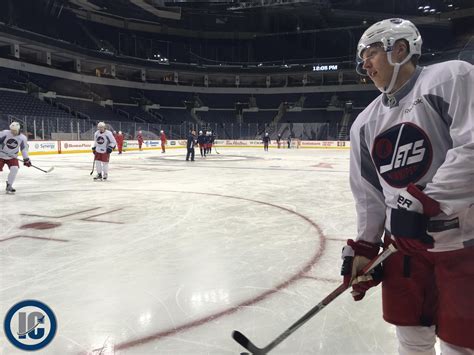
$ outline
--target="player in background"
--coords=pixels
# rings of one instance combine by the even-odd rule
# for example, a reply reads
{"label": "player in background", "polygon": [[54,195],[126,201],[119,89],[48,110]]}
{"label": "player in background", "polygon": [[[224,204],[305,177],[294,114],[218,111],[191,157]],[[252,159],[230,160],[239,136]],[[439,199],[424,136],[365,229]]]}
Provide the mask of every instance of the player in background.
{"label": "player in background", "polygon": [[212,152],[212,148],[214,144],[216,138],[215,133],[214,135],[212,131],[210,131],[209,134],[209,154],[213,153]]}
{"label": "player in background", "polygon": [[118,154],[122,154],[123,150],[124,137],[121,130],[113,137],[116,139],[118,151]]}
{"label": "player in background", "polygon": [[20,124],[17,122],[12,122],[9,127],[9,130],[0,131],[0,172],[3,171],[4,164],[8,166],[10,171],[9,172],[6,183],[6,194],[12,194],[16,191],[13,186],[19,167],[19,162],[17,158],[19,151],[21,151],[23,159],[23,164],[28,167],[32,166],[28,154],[27,137],[20,132]]}
{"label": "player in background", "polygon": [[110,157],[110,155],[115,148],[117,143],[111,132],[107,130],[104,122],[99,122],[97,126],[97,130],[94,135],[94,141],[92,149],[94,156],[94,160],[96,165],[97,175],[93,179],[97,181],[102,180],[107,180],[108,176],[108,168]]}
{"label": "player in background", "polygon": [[203,133],[203,131],[199,131],[199,134],[197,140],[200,150],[201,157],[206,157],[206,137]]}
{"label": "player in background", "polygon": [[287,139],[287,146],[289,150],[291,148],[291,144],[292,140],[291,134],[290,134]]}
{"label": "player in background", "polygon": [[278,149],[282,148],[281,147],[281,141],[282,137],[281,134],[278,134],[276,140]]}
{"label": "player in background", "polygon": [[192,162],[193,160],[194,162],[195,153],[196,135],[196,133],[193,129],[189,134],[187,138],[187,151],[186,160],[187,162],[190,158]]}
{"label": "player in background", "polygon": [[142,132],[143,131],[139,130],[137,136],[138,143],[139,147],[139,150],[142,151],[142,146],[144,141],[143,137]]}
{"label": "player in background", "polygon": [[362,300],[366,291],[380,282],[382,276],[377,272],[369,276],[357,277],[357,273],[378,253],[383,234],[385,247],[394,242],[399,251],[384,262],[382,288],[383,318],[396,326],[400,354],[435,354],[434,344],[438,335],[443,354],[474,354],[474,96],[474,73],[472,64],[460,61],[450,61],[423,67],[417,66],[417,59],[421,54],[422,38],[417,28],[409,21],[401,19],[388,19],[374,24],[364,32],[357,46],[358,72],[369,76],[381,93],[358,117],[351,128],[350,183],[356,203],[358,230],[356,240],[349,240],[343,250],[343,273],[345,285],[352,285],[354,300]]}
{"label": "player in background", "polygon": [[206,131],[205,140],[205,148],[206,154],[210,154],[210,142],[211,140],[210,135],[210,131]]}
{"label": "player in background", "polygon": [[162,153],[165,153],[166,151],[165,147],[167,142],[167,138],[163,130],[161,130],[160,133],[160,139],[161,143]]}
{"label": "player in background", "polygon": [[264,144],[264,151],[268,151],[270,142],[270,137],[268,132],[266,132],[262,138],[262,140]]}

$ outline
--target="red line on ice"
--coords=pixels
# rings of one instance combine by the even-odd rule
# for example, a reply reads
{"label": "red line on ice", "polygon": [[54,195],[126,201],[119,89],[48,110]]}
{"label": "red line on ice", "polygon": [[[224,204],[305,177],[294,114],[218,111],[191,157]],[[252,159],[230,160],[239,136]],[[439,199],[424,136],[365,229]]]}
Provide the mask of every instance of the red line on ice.
{"label": "red line on ice", "polygon": [[101,213],[84,218],[83,218],[79,220],[85,221],[94,222],[106,223],[119,224],[126,224],[123,222],[118,222],[102,220],[93,220],[92,218],[104,215],[122,210],[123,208],[118,208],[113,210]]}
{"label": "red line on ice", "polygon": [[70,241],[65,239],[49,238],[45,237],[27,236],[20,235],[18,236],[14,236],[3,239],[0,239],[0,242],[21,238],[25,238],[32,239],[49,241],[64,242],[68,242]]}
{"label": "red line on ice", "polygon": [[94,207],[96,208],[92,208],[80,211],[67,214],[58,216],[49,216],[33,214],[27,214],[23,213],[20,215],[34,217],[55,218],[63,218],[72,216],[98,209],[100,207]]}

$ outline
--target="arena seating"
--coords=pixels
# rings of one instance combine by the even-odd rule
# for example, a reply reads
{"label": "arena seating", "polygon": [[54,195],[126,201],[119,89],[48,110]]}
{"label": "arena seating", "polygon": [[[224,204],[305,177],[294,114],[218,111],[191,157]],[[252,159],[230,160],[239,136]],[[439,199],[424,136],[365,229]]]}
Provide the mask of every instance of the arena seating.
{"label": "arena seating", "polygon": [[19,75],[18,71],[6,68],[0,68],[0,87],[20,90],[24,90],[25,89],[25,85],[26,79],[23,77]]}
{"label": "arena seating", "polygon": [[206,106],[210,108],[221,108],[234,109],[236,102],[244,103],[248,103],[250,95],[246,94],[203,94],[199,94],[199,98],[203,103]]}
{"label": "arena seating", "polygon": [[282,102],[286,102],[293,103],[299,100],[302,94],[271,94],[267,95],[253,95],[256,100],[257,107],[263,109],[278,109],[278,108]]}
{"label": "arena seating", "polygon": [[206,122],[221,123],[236,123],[236,114],[235,110],[208,110],[210,111],[206,111],[198,112],[196,113],[200,119]]}
{"label": "arena seating", "polygon": [[122,117],[127,119],[131,121],[138,121],[154,123],[158,122],[159,118],[154,116],[137,106],[133,106],[114,104],[114,110],[117,114],[122,116]]}
{"label": "arena seating", "polygon": [[42,88],[46,91],[52,91],[59,95],[70,96],[84,98],[91,98],[90,89],[84,84],[78,81],[55,77],[40,74],[32,73],[26,73],[25,76],[32,82]]}
{"label": "arena seating", "polygon": [[88,116],[90,119],[98,121],[109,121],[111,120],[120,122],[121,118],[118,114],[114,113],[112,109],[104,107],[91,101],[77,100],[75,99],[58,97],[55,101],[67,106],[70,107],[71,111],[75,112],[79,112]]}
{"label": "arena seating", "polygon": [[153,113],[160,117],[161,119],[164,123],[173,124],[180,124],[185,121],[194,121],[188,110],[187,111],[184,107],[181,109],[161,108],[158,110],[153,110]]}
{"label": "arena seating", "polygon": [[40,117],[72,117],[71,115],[54,107],[27,93],[6,91],[0,90],[0,113],[11,115],[26,115]]}
{"label": "arena seating", "polygon": [[243,112],[243,122],[248,123],[268,123],[272,121],[274,119],[278,112],[277,110],[265,111],[259,110],[261,111],[255,112]]}
{"label": "arena seating", "polygon": [[112,86],[101,85],[95,84],[90,84],[90,90],[97,94],[105,100],[109,99],[114,101],[114,103],[134,103],[138,101],[141,97],[141,93],[136,89],[124,87]]}
{"label": "arena seating", "polygon": [[193,94],[191,93],[176,92],[164,91],[156,91],[144,90],[144,96],[156,104],[160,104],[161,106],[172,107],[184,107],[184,101],[189,101],[193,100]]}

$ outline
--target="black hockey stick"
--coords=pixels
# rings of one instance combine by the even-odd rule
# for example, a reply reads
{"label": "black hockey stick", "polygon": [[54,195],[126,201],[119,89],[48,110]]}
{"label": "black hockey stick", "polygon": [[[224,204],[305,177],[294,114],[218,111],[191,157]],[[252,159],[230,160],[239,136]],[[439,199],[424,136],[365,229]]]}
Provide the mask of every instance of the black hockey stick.
{"label": "black hockey stick", "polygon": [[[34,168],[41,171],[45,173],[49,173],[53,171],[54,170],[54,166],[51,167],[47,170],[45,170],[39,167],[32,164],[31,163],[31,167],[35,167]],[[24,160],[21,159],[10,155],[8,154],[10,157],[15,158],[19,161],[24,163]]]}
{"label": "black hockey stick", "polygon": [[[298,329],[310,319],[345,291],[348,288],[343,284],[342,284],[332,292],[303,316],[294,323],[286,330],[274,340],[265,347],[263,348],[259,348],[255,345],[244,335],[241,332],[234,330],[232,334],[233,339],[250,352],[255,355],[263,355],[269,352]],[[393,244],[392,244],[363,268],[362,273],[364,275],[368,273],[397,250]]]}
{"label": "black hockey stick", "polygon": [[217,150],[215,146],[214,147],[216,154],[220,154]]}
{"label": "black hockey stick", "polygon": [[[34,168],[41,171],[45,173],[49,173],[53,171],[54,170],[54,166],[51,166],[49,169],[45,170],[39,167],[32,164],[31,163],[31,167],[35,167]],[[19,159],[17,159],[21,162],[25,162],[23,160]]]}
{"label": "black hockey stick", "polygon": [[95,154],[94,153],[94,157],[92,169],[90,173],[91,176],[94,172],[96,159]]}

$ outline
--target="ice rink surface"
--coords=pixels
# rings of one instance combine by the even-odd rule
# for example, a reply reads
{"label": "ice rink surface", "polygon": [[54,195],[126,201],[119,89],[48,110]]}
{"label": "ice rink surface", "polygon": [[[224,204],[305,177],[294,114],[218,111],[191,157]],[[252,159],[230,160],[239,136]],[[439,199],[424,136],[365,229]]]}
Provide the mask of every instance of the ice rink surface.
{"label": "ice rink surface", "polygon": [[[3,186],[0,195],[1,214],[0,251],[0,313],[2,320],[10,307],[24,299],[38,299],[52,308],[59,322],[56,337],[50,345],[35,354],[239,354],[244,351],[230,336],[234,329],[241,331],[260,347],[265,346],[340,284],[340,252],[345,240],[356,236],[355,209],[349,186],[349,152],[329,150],[219,149],[219,156],[215,153],[204,159],[197,154],[194,162],[184,162],[184,150],[169,150],[165,155],[158,151],[113,153],[107,182],[94,182],[89,174],[92,167],[92,154],[32,156],[32,163],[46,169],[54,165],[54,172],[45,174],[32,168],[21,167],[14,186],[17,190],[16,195],[5,195]],[[382,320],[380,287],[367,294],[363,301],[355,303],[347,291],[271,352],[275,354],[396,354],[395,329]],[[0,332],[0,354],[25,354],[6,341],[2,325]],[[4,184],[8,170],[5,166],[0,181]]]}

